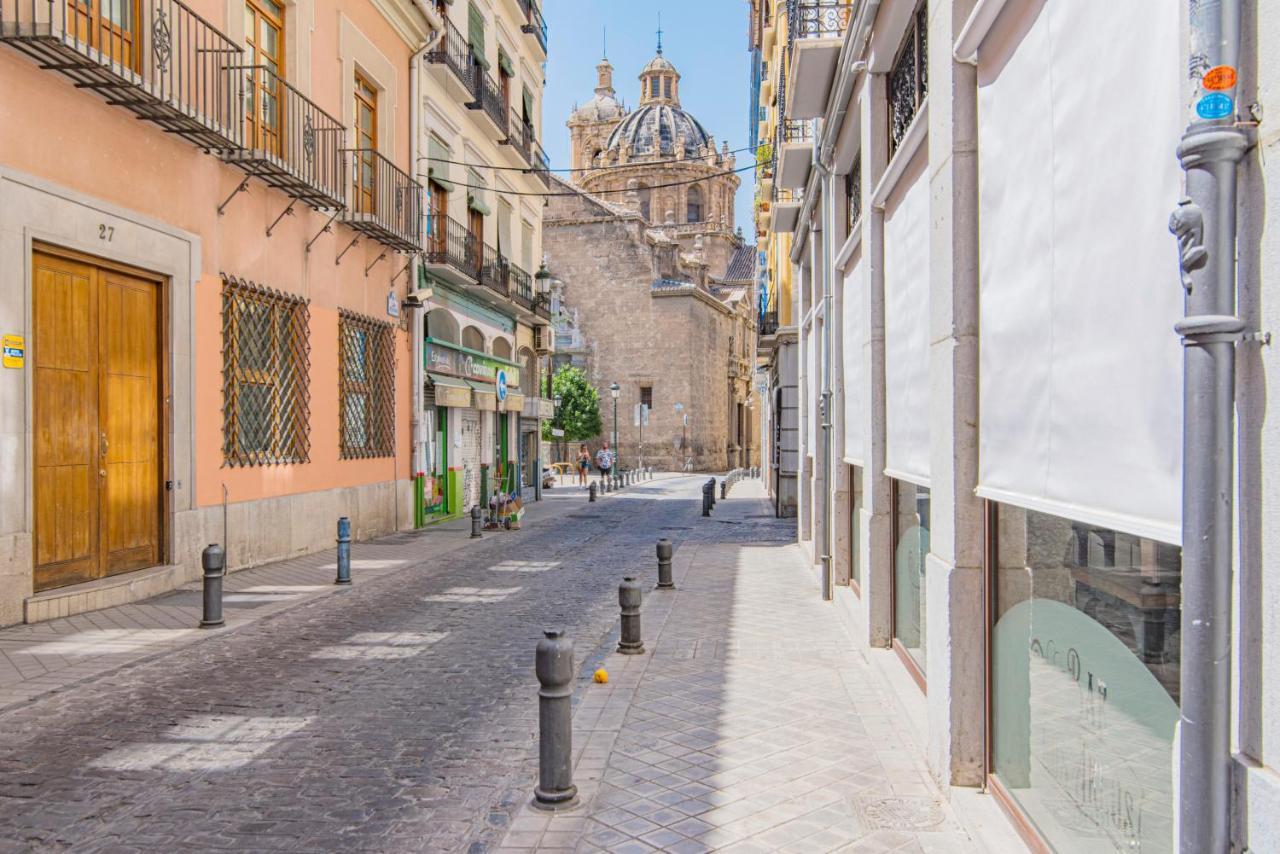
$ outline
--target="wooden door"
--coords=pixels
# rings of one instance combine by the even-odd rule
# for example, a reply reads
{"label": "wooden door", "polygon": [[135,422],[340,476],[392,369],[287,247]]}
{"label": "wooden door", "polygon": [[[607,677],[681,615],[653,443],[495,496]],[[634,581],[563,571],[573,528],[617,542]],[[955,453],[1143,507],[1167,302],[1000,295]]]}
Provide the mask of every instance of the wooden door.
{"label": "wooden door", "polygon": [[157,564],[161,561],[162,514],[160,285],[150,281],[85,263],[37,253],[33,258],[34,522],[35,590],[49,589]]}
{"label": "wooden door", "polygon": [[140,68],[136,34],[141,9],[138,0],[67,0],[67,33],[75,38],[77,42],[95,51],[104,58],[136,71]]}

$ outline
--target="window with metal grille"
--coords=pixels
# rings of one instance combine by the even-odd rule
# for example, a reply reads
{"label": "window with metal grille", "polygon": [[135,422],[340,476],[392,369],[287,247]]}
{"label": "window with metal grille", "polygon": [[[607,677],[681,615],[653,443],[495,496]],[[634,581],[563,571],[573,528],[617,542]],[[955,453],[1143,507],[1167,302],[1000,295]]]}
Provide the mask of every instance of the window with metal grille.
{"label": "window with metal grille", "polygon": [[652,410],[653,404],[653,388],[650,386],[642,386],[640,389],[640,403]]}
{"label": "window with metal grille", "polygon": [[223,327],[224,461],[231,467],[309,462],[309,308],[306,299],[223,275]]}
{"label": "window with metal grille", "polygon": [[919,110],[927,94],[927,3],[922,3],[915,15],[899,54],[888,76],[888,124],[890,157],[895,152]]}
{"label": "window with metal grille", "polygon": [[846,188],[847,208],[846,213],[847,217],[846,222],[847,234],[852,234],[854,227],[858,224],[861,214],[862,196],[861,154],[856,155],[851,171],[845,176]]}
{"label": "window with metal grille", "polygon": [[343,310],[339,316],[340,375],[339,379],[340,455],[343,459],[385,457],[394,454],[394,388],[395,374],[394,331],[393,324]]}

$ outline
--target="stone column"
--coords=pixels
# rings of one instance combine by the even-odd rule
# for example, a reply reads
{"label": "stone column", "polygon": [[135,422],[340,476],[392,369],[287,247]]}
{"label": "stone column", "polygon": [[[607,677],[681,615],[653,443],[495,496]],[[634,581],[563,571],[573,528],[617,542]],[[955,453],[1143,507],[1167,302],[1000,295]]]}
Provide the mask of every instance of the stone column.
{"label": "stone column", "polygon": [[976,68],[955,62],[950,51],[973,6],[973,0],[953,0],[929,5],[929,134],[931,323],[930,336],[931,500],[930,552],[926,558],[928,691],[930,768],[941,783],[974,787],[982,783],[984,714],[983,515],[981,501],[973,494],[977,483],[978,365],[978,249],[976,119]]}

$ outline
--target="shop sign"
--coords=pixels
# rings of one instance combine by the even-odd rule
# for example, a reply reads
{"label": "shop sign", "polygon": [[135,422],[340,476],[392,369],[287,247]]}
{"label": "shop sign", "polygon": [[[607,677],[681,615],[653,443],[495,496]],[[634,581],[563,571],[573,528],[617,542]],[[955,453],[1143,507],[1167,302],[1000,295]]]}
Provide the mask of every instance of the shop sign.
{"label": "shop sign", "polygon": [[[501,373],[505,379],[505,384],[520,385],[519,369],[508,364],[502,360],[460,349],[427,339],[424,343],[423,357],[425,370],[459,377],[497,384]],[[501,399],[505,398],[505,389]]]}
{"label": "shop sign", "polygon": [[3,335],[3,368],[23,368],[25,359],[25,343],[23,337],[14,335]]}

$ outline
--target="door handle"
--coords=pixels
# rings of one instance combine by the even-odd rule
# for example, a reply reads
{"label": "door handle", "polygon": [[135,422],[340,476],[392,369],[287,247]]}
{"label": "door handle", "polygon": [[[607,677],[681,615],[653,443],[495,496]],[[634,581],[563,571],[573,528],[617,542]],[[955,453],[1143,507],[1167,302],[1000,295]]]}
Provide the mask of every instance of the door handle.
{"label": "door handle", "polygon": [[[100,456],[105,458],[108,452],[109,444],[107,437],[104,431],[100,431]],[[105,472],[103,472],[104,476]]]}
{"label": "door handle", "polygon": [[105,469],[100,469],[99,473],[100,477],[106,478],[107,473]]}

